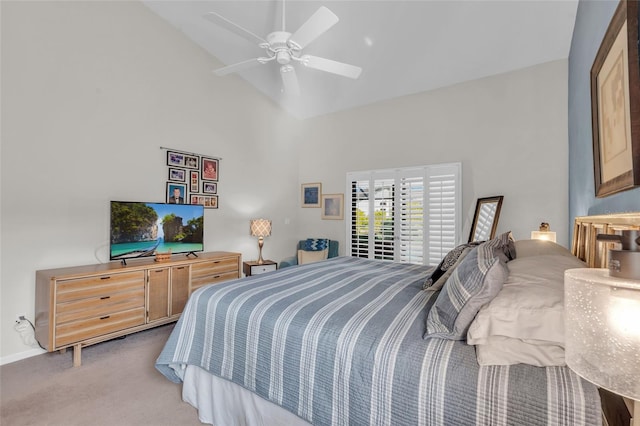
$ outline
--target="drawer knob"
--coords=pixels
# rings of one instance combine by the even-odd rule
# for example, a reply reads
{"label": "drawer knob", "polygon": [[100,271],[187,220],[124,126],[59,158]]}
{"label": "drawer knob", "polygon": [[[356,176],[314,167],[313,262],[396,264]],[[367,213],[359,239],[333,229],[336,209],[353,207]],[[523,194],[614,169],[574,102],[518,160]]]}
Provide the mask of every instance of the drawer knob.
{"label": "drawer knob", "polygon": [[104,320],[110,318],[109,314],[108,316],[101,317],[100,320]]}
{"label": "drawer knob", "polygon": [[109,276],[103,276],[99,278],[102,280],[106,280],[112,278]]}
{"label": "drawer knob", "polygon": [[215,279],[220,278],[220,275],[215,275],[213,278]]}
{"label": "drawer knob", "polygon": [[99,298],[102,300],[108,299],[111,297],[109,296],[103,296]]}

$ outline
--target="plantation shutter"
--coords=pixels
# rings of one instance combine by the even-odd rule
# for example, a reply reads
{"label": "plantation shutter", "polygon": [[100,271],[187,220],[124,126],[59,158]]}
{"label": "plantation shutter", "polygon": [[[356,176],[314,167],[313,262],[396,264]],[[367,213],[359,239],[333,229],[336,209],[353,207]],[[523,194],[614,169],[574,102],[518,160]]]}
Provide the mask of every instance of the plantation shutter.
{"label": "plantation shutter", "polygon": [[348,244],[351,256],[411,263],[437,265],[448,251],[455,247],[460,235],[460,163],[391,170],[382,170],[347,173],[347,179],[349,190],[350,221],[348,227]]}
{"label": "plantation shutter", "polygon": [[398,242],[399,248],[397,261],[404,262],[422,264],[424,263],[424,233],[425,229],[424,222],[424,179],[422,175],[412,176],[408,176],[400,177],[399,205],[401,206],[397,220],[399,224],[398,229]]}
{"label": "plantation shutter", "polygon": [[445,255],[457,245],[459,241],[458,237],[460,230],[457,224],[457,212],[460,208],[458,200],[461,192],[459,188],[460,169],[449,165],[433,166],[428,171],[427,196],[428,204],[427,234],[428,244],[428,265],[437,265]]}
{"label": "plantation shutter", "polygon": [[350,244],[352,256],[383,260],[395,260],[395,225],[394,221],[395,211],[395,180],[393,174],[383,173],[375,176],[368,174],[352,178],[349,183],[351,188],[351,215]]}
{"label": "plantation shutter", "polygon": [[351,227],[349,235],[350,245],[350,255],[353,257],[360,257],[369,258],[369,252],[368,242],[369,236],[368,218],[369,214],[368,208],[369,198],[369,180],[355,180],[350,182],[351,188],[350,196],[351,202],[346,204],[351,206]]}

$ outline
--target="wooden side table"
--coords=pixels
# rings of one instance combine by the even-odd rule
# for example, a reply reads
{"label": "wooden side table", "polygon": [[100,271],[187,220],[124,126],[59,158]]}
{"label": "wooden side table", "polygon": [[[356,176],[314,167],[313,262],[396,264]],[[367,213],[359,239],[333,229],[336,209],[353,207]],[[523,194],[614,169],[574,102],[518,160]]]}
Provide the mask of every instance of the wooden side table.
{"label": "wooden side table", "polygon": [[265,260],[261,265],[256,261],[243,262],[243,272],[247,277],[277,270],[277,263],[271,260]]}

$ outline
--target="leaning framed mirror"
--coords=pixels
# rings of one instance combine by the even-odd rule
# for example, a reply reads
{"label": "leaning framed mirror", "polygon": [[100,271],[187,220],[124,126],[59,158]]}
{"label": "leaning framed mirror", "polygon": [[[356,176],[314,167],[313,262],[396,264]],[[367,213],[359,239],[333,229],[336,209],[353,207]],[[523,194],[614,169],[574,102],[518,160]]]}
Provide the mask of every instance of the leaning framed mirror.
{"label": "leaning framed mirror", "polygon": [[476,207],[469,238],[469,242],[484,241],[491,239],[495,236],[503,198],[503,196],[493,196],[491,197],[479,198],[476,203]]}

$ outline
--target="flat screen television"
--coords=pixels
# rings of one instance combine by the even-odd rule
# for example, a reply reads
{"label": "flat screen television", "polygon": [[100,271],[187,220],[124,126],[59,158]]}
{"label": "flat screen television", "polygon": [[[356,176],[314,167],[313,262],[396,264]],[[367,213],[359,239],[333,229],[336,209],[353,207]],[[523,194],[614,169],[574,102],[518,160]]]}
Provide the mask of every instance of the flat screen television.
{"label": "flat screen television", "polygon": [[184,253],[188,255],[203,251],[204,247],[203,240],[204,206],[200,205],[155,203],[151,202],[135,202],[111,201],[110,210],[110,260],[120,260],[124,263],[129,259],[155,255],[156,250],[159,254],[170,252],[174,254]]}

